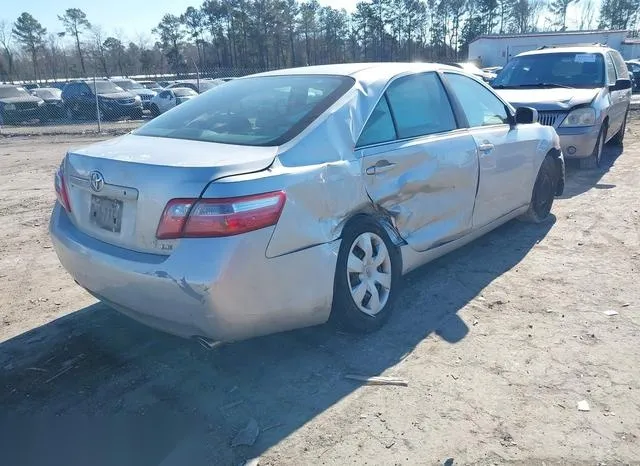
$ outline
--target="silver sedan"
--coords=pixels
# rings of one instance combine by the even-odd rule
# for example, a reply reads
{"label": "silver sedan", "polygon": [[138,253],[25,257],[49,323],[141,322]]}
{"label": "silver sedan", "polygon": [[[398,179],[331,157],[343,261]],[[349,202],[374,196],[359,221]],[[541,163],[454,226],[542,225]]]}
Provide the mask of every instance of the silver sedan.
{"label": "silver sedan", "polygon": [[554,128],[538,125],[535,109],[511,107],[480,81],[459,69],[436,64],[338,64],[283,70],[236,79],[178,106],[125,136],[69,151],[54,178],[58,201],[51,216],[50,231],[59,259],[77,283],[103,302],[145,324],[175,334],[211,342],[230,341],[326,322],[331,317],[354,331],[371,331],[381,327],[391,314],[402,274],[465,244],[517,216],[538,223],[548,218],[555,196],[563,192],[564,161]]}

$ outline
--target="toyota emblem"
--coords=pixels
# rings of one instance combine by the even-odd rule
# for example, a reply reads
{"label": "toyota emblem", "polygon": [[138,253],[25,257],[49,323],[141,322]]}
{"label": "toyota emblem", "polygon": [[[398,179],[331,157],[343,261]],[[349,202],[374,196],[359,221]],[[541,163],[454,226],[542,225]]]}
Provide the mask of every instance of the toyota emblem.
{"label": "toyota emblem", "polygon": [[105,183],[103,175],[98,171],[92,171],[90,174],[90,181],[91,189],[96,192],[97,192],[101,191]]}

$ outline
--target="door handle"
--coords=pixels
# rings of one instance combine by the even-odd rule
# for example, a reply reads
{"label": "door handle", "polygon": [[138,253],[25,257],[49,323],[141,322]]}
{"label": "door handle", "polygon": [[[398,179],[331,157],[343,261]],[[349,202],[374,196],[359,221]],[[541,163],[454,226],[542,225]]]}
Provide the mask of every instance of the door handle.
{"label": "door handle", "polygon": [[389,170],[395,166],[396,164],[385,159],[377,161],[375,165],[370,166],[366,168],[366,175],[375,175]]}
{"label": "door handle", "polygon": [[489,143],[482,143],[484,144],[480,144],[478,148],[480,152],[489,152],[493,150],[495,146],[493,144]]}

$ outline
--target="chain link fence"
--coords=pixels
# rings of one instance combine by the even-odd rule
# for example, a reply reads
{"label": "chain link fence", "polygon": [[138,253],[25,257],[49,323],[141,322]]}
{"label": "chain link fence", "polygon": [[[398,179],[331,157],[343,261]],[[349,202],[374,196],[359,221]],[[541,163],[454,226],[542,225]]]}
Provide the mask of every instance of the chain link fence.
{"label": "chain link fence", "polygon": [[265,71],[261,69],[227,68],[214,68],[206,70],[195,70],[177,75],[173,74],[114,77],[92,76],[83,79],[63,80],[46,80],[8,84],[0,84],[0,136],[15,136],[104,133],[109,134],[123,134],[136,128],[145,122],[202,93],[234,78]]}

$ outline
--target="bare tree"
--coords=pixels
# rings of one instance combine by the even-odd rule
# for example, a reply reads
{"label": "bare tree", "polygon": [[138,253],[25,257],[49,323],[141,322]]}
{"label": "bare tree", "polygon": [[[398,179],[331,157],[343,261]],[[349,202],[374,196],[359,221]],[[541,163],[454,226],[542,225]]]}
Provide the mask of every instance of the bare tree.
{"label": "bare tree", "polygon": [[579,22],[578,26],[580,30],[589,30],[594,28],[595,22],[596,9],[594,0],[581,0],[580,5],[580,13]]}
{"label": "bare tree", "polygon": [[0,21],[0,47],[2,47],[2,53],[6,60],[7,64],[7,80],[13,80],[14,57],[14,53],[12,47],[12,43],[13,37],[12,28],[11,24],[3,20],[4,21]]}

